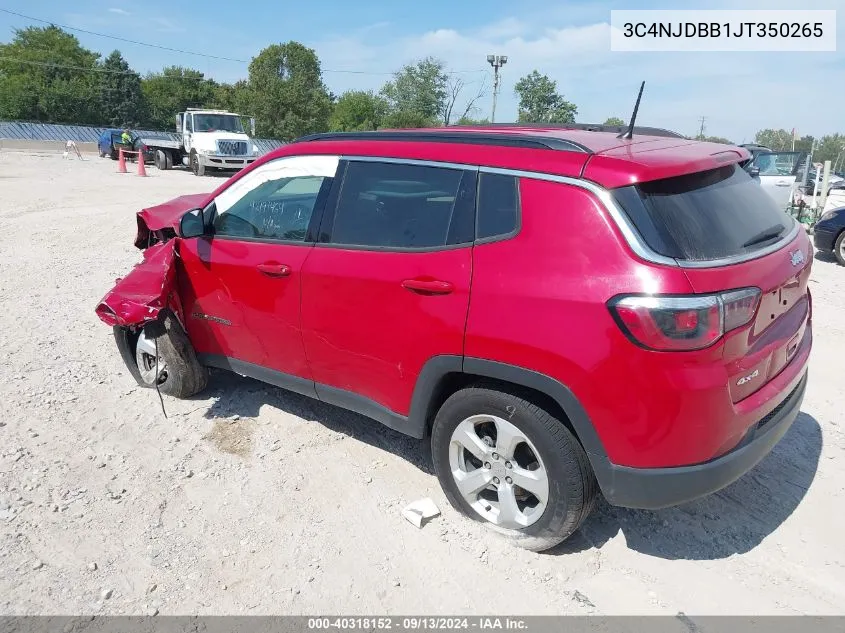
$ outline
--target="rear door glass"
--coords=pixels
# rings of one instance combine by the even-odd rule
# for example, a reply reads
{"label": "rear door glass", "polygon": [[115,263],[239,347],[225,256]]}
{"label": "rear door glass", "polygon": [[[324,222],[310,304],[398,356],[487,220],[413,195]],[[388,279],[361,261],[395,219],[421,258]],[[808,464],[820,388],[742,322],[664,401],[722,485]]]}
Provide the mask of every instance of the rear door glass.
{"label": "rear door glass", "polygon": [[472,242],[475,174],[468,170],[406,164],[351,161],[348,166],[334,217],[330,241],[335,244],[368,248],[391,249],[427,249]]}
{"label": "rear door glass", "polygon": [[618,204],[630,219],[650,248],[659,254],[681,260],[702,261],[747,254],[771,245],[790,231],[794,220],[779,208],[777,204],[748,173],[736,165],[728,165],[717,169],[615,189],[611,193]]}

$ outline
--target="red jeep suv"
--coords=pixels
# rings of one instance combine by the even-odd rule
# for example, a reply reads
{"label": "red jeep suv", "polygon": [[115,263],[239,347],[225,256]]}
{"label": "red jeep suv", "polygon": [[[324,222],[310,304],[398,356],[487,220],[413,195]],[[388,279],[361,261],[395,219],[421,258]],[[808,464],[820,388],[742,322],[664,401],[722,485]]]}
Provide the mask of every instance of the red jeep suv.
{"label": "red jeep suv", "polygon": [[96,312],[112,328],[123,359],[139,384],[182,398],[205,388],[208,367],[222,368],[356,411],[412,437],[430,439],[435,470],[448,499],[458,511],[513,537],[522,547],[543,551],[568,537],[589,515],[599,490],[612,505],[654,509],[679,504],[719,490],[748,471],[770,451],[795,420],[804,396],[811,343],[810,241],[800,225],[779,209],[744,169],[751,155],[743,148],[692,141],[654,128],[635,128],[629,139],[596,127],[534,127],[514,125],[311,135],[271,152],[208,194],[186,196],[139,212],[136,245],[145,258],[103,298]]}

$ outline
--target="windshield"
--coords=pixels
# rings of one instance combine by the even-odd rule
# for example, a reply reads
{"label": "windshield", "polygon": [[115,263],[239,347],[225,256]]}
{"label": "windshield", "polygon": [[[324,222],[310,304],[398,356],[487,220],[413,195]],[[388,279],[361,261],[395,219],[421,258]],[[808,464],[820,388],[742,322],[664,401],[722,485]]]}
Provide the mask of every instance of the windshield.
{"label": "windshield", "polygon": [[196,132],[211,132],[220,131],[240,133],[244,133],[244,129],[240,117],[236,115],[216,114],[193,114],[194,124],[193,130]]}

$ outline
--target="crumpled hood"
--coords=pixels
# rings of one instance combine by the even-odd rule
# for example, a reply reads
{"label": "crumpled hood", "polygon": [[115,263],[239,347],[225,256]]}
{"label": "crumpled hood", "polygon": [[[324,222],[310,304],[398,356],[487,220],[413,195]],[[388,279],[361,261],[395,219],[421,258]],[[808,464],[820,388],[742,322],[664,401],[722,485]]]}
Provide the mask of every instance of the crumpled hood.
{"label": "crumpled hood", "polygon": [[162,309],[171,309],[181,321],[181,305],[177,291],[175,262],[178,240],[172,239],[167,242],[154,245],[144,251],[143,261],[136,265],[128,275],[116,281],[115,285],[101,300],[97,305],[95,311],[98,317],[105,323],[112,326],[138,326],[157,319]]}
{"label": "crumpled hood", "polygon": [[180,220],[183,214],[190,210],[203,207],[212,194],[208,193],[183,195],[159,205],[143,209],[137,213],[137,221],[138,231],[134,245],[141,250],[149,245],[150,232],[170,230],[175,234],[178,229]]}

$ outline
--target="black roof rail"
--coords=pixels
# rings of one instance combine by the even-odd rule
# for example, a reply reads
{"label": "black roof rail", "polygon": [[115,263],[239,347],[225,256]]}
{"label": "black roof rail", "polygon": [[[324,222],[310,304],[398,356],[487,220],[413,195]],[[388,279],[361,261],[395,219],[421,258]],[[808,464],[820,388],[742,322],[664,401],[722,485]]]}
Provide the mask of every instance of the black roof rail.
{"label": "black roof rail", "polygon": [[545,136],[514,133],[474,132],[470,134],[443,128],[442,130],[420,129],[377,131],[320,133],[300,137],[292,142],[303,142],[335,140],[386,141],[408,141],[458,143],[514,147],[547,149],[578,152],[591,154],[592,150],[579,143],[564,139]]}
{"label": "black roof rail", "polygon": [[[458,126],[467,128],[476,127],[513,127],[554,129],[567,130],[566,129],[616,133],[619,134],[628,130],[628,125],[613,125],[582,123],[561,124],[545,123],[495,123],[491,124],[483,124],[467,126]],[[687,137],[679,133],[661,128],[641,126],[636,126],[632,129],[635,134],[675,138],[686,139]]]}

